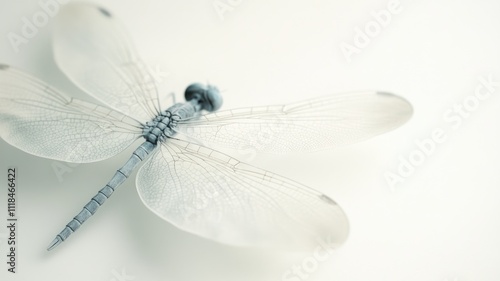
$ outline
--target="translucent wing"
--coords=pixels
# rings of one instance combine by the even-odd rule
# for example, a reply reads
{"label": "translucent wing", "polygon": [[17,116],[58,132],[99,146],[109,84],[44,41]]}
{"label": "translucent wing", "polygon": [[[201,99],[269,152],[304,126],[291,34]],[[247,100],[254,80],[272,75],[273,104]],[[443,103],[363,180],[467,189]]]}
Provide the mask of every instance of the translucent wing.
{"label": "translucent wing", "polygon": [[331,147],[355,143],[396,128],[406,122],[412,116],[412,107],[406,100],[393,94],[378,92],[359,92],[334,95],[312,99],[287,105],[267,106],[236,109],[216,112],[201,116],[201,118],[181,121],[178,129],[181,134],[190,138],[198,140],[207,145],[220,145],[237,149],[253,148],[260,151],[276,153],[284,153],[296,151],[315,151]]}
{"label": "translucent wing", "polygon": [[186,231],[227,244],[244,246],[301,248],[317,244],[317,238],[334,243],[341,243],[346,239],[348,232],[348,224],[347,219],[340,207],[327,196],[296,182],[238,161],[226,155],[211,149],[180,140],[170,139],[145,163],[138,173],[137,180],[138,193],[146,206],[159,216]]}
{"label": "translucent wing", "polygon": [[89,3],[70,3],[63,7],[57,17],[57,21],[54,30],[53,44],[55,60],[64,73],[77,85],[89,94],[108,105],[142,122],[148,121],[158,113],[160,109],[157,89],[154,77],[150,72],[147,66],[141,61],[136,52],[132,42],[118,21],[107,10]]}
{"label": "translucent wing", "polygon": [[108,158],[120,152],[141,136],[141,124],[131,118],[111,109],[68,97],[45,83],[33,77],[6,65],[0,65],[0,136],[10,144],[26,152],[39,156],[63,161],[80,163],[96,161]]}

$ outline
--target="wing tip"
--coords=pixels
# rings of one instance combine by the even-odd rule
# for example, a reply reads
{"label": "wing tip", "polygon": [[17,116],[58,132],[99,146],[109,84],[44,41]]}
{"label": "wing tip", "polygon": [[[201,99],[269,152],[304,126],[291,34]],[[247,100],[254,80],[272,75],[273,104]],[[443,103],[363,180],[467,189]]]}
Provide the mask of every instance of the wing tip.
{"label": "wing tip", "polygon": [[63,12],[59,14],[63,14],[72,17],[76,15],[77,17],[82,11],[87,10],[89,11],[94,9],[98,11],[101,15],[106,17],[109,18],[113,18],[113,14],[107,9],[101,6],[99,6],[93,3],[85,2],[71,2],[71,3],[64,5],[62,9]]}
{"label": "wing tip", "polygon": [[328,196],[324,194],[320,194],[322,195],[318,195],[321,201],[329,205],[335,209],[335,213],[334,217],[335,223],[333,231],[329,232],[322,238],[326,238],[333,241],[337,246],[343,245],[348,238],[350,230],[350,225],[349,220],[346,214],[342,208],[332,199]]}
{"label": "wing tip", "polygon": [[109,12],[110,11],[102,7],[97,7],[100,13],[106,17],[111,18],[113,17],[111,13]]}
{"label": "wing tip", "polygon": [[0,70],[8,70],[6,69],[10,68],[10,65],[5,64],[1,63],[0,64]]}
{"label": "wing tip", "polygon": [[414,112],[414,110],[412,104],[406,99],[398,95],[388,92],[381,91],[377,91],[376,94],[382,96],[384,96],[397,99],[401,101],[406,106],[405,111],[405,118],[403,123],[409,120],[413,114]]}
{"label": "wing tip", "polygon": [[376,93],[376,94],[381,95],[383,95],[393,97],[400,97],[394,94],[389,92],[379,91],[377,92]]}
{"label": "wing tip", "polygon": [[336,205],[338,204],[329,197],[324,194],[321,194],[319,197],[322,201],[328,204],[332,205]]}

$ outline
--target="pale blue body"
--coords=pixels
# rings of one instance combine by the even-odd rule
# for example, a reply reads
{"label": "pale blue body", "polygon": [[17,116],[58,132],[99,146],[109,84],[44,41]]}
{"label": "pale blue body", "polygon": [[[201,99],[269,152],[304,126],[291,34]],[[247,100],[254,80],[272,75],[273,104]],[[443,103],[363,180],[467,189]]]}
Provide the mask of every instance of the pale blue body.
{"label": "pale blue body", "polygon": [[185,96],[187,101],[184,103],[178,103],[163,111],[151,121],[146,123],[143,128],[143,137],[147,140],[135,150],[129,160],[118,170],[107,184],[85,205],[80,213],[71,220],[49,245],[48,250],[51,250],[64,241],[84,223],[89,218],[94,215],[97,210],[112,194],[118,186],[125,182],[134,169],[150,154],[155,150],[160,143],[165,141],[176,133],[175,128],[179,120],[195,117],[202,109],[213,111],[219,109],[222,104],[222,99],[217,88],[210,85],[206,87],[200,84],[192,84],[186,89]]}

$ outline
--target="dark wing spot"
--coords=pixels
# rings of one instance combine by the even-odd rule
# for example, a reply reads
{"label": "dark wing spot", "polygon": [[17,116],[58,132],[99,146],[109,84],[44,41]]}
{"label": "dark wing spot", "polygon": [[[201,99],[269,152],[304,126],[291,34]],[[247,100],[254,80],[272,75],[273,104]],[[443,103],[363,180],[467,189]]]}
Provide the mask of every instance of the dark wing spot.
{"label": "dark wing spot", "polygon": [[112,16],[110,12],[104,8],[100,7],[98,8],[101,13],[105,16],[111,18]]}
{"label": "dark wing spot", "polygon": [[395,97],[395,95],[391,93],[385,92],[377,92],[378,95],[388,96],[393,97]]}
{"label": "dark wing spot", "polygon": [[323,194],[319,196],[320,199],[326,203],[333,205],[337,205],[332,199],[327,196]]}
{"label": "dark wing spot", "polygon": [[0,70],[5,70],[9,68],[11,66],[4,64],[0,64]]}

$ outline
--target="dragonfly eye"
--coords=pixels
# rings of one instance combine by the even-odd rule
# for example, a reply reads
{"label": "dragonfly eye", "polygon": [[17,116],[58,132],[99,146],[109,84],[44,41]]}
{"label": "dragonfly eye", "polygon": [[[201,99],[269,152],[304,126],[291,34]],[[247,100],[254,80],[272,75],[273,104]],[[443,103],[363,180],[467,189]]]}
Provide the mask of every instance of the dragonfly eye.
{"label": "dragonfly eye", "polygon": [[201,105],[202,105],[202,109],[209,111],[215,111],[219,109],[222,105],[223,100],[217,87],[210,85],[206,86],[199,83],[195,83],[188,86],[185,92],[185,99],[188,101],[194,99],[198,100]]}

